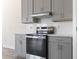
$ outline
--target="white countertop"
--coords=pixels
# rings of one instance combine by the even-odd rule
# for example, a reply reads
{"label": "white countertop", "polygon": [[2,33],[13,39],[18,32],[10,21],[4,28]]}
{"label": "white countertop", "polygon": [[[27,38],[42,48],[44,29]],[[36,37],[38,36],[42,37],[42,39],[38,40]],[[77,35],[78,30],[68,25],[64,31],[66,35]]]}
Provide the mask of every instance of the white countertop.
{"label": "white countertop", "polygon": [[[48,36],[62,36],[69,37],[73,37],[73,35],[71,34],[48,34]],[[17,34],[20,35],[27,35],[25,34]]]}
{"label": "white countertop", "polygon": [[65,36],[69,37],[73,37],[73,35],[71,34],[48,34],[48,36],[64,36],[67,37]]}

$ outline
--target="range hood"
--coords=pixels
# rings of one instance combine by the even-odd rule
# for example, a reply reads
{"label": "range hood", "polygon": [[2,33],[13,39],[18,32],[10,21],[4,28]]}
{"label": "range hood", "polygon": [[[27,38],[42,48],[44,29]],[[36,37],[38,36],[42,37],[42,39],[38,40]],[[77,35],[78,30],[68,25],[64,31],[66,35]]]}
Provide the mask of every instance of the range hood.
{"label": "range hood", "polygon": [[32,14],[31,17],[39,17],[37,18],[42,17],[51,17],[52,16],[52,12],[46,12],[44,13]]}

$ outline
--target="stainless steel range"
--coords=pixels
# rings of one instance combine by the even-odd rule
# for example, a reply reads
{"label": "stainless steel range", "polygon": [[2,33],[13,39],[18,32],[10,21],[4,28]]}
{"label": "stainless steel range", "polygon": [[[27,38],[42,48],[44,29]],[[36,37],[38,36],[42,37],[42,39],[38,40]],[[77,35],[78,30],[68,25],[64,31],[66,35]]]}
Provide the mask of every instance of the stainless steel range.
{"label": "stainless steel range", "polygon": [[51,26],[38,26],[36,29],[36,33],[39,34],[54,34],[55,32],[55,27]]}
{"label": "stainless steel range", "polygon": [[26,50],[27,48],[26,52],[27,54],[26,55],[26,59],[48,59],[48,39],[47,35],[43,35],[35,34],[27,34],[26,37]]}
{"label": "stainless steel range", "polygon": [[46,34],[53,34],[54,32],[54,27],[50,27],[44,26],[40,27],[42,26],[37,26],[36,31],[36,33],[34,34],[27,34],[26,37],[26,50],[27,48],[26,52],[27,54],[26,55],[26,59],[48,59],[48,35]]}

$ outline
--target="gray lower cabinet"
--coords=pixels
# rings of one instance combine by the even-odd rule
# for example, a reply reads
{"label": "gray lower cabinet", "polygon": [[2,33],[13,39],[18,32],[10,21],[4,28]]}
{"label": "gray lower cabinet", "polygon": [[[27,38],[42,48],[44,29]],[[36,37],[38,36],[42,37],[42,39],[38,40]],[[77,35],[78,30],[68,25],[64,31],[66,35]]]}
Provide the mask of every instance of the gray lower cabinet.
{"label": "gray lower cabinet", "polygon": [[16,56],[22,57],[25,58],[26,56],[26,42],[25,35],[23,34],[16,34],[15,37],[15,48]]}
{"label": "gray lower cabinet", "polygon": [[[72,59],[72,37],[62,37],[58,36],[60,37],[52,36],[50,37],[49,38],[48,44],[49,43],[48,47],[49,53],[48,52],[49,59]],[[26,58],[26,40],[25,35],[20,34],[16,34],[15,37],[15,46],[16,56],[20,56],[21,57]]]}
{"label": "gray lower cabinet", "polygon": [[72,37],[53,37],[53,36],[49,38],[49,59],[72,59]]}

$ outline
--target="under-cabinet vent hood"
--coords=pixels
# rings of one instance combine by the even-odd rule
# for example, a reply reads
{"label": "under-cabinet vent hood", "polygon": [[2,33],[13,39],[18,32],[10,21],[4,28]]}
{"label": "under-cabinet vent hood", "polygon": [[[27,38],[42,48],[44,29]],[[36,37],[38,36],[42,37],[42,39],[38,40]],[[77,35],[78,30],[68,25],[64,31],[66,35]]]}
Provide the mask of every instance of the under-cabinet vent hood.
{"label": "under-cabinet vent hood", "polygon": [[42,18],[43,17],[51,17],[53,15],[52,12],[48,12],[44,13],[32,14],[31,17],[38,17]]}

